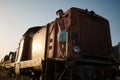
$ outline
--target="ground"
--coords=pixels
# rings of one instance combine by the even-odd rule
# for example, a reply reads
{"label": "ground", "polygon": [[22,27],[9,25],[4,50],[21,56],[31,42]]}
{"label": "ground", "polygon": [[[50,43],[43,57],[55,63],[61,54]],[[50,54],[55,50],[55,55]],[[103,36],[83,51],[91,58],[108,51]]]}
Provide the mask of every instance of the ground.
{"label": "ground", "polygon": [[29,80],[31,79],[26,76],[22,76],[13,74],[8,70],[7,70],[2,67],[0,67],[0,80]]}

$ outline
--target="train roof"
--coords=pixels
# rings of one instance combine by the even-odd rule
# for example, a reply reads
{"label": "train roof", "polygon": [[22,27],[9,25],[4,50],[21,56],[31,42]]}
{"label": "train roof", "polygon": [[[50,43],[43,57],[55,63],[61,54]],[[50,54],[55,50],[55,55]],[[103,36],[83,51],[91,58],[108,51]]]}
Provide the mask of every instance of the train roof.
{"label": "train roof", "polygon": [[27,30],[23,35],[23,36],[27,36],[31,33],[35,34],[38,30],[39,30],[44,26],[34,26],[36,27],[32,27]]}
{"label": "train roof", "polygon": [[92,16],[96,18],[101,19],[107,21],[109,21],[107,19],[102,16],[98,15],[100,14],[95,13],[95,11],[93,10],[89,11],[88,9],[84,9],[73,7],[72,7],[66,11],[65,14],[69,13],[70,11],[71,14],[77,12],[78,12],[88,15]]}

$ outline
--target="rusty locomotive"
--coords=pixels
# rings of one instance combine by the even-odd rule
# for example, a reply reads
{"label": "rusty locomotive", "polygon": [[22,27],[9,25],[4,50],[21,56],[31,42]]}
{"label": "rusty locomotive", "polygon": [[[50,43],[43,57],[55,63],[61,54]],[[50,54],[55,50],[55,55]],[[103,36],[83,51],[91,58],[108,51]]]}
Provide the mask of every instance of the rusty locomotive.
{"label": "rusty locomotive", "polygon": [[64,15],[66,19],[70,24],[67,36],[66,47],[66,52],[65,50],[66,57],[64,58],[58,58],[61,54],[58,43],[57,39],[57,35],[58,31],[56,26],[50,35],[49,34],[54,24],[54,21],[50,23],[49,23],[45,26],[40,26],[29,28],[25,33],[20,41],[19,46],[16,52],[16,58],[14,64],[10,67],[14,68],[15,73],[18,74],[26,74],[33,74],[43,80],[87,80],[88,77],[89,79],[90,80],[104,80],[108,78],[115,77],[113,76],[114,72],[114,66],[115,62],[112,56],[112,47],[110,29],[108,20],[98,15],[93,11],[89,11],[73,7],[66,11]]}

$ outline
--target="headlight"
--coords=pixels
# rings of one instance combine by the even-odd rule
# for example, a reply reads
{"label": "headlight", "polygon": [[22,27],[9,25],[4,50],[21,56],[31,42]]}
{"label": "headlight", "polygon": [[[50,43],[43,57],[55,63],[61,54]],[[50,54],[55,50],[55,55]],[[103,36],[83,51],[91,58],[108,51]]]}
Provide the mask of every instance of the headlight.
{"label": "headlight", "polygon": [[75,53],[79,53],[80,51],[80,50],[79,46],[74,46],[74,48],[73,49]]}

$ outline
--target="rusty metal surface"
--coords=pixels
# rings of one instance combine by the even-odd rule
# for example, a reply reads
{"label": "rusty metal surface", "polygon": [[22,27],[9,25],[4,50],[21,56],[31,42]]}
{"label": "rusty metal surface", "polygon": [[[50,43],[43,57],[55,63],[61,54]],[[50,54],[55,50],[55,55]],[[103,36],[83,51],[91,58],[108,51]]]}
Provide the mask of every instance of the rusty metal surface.
{"label": "rusty metal surface", "polygon": [[[73,8],[69,9],[69,10],[65,12],[65,15],[66,19],[70,26],[70,28],[68,32],[69,32],[69,38],[68,42],[69,40],[68,52],[70,57],[76,58],[83,57],[88,57],[86,58],[90,57],[94,59],[101,58],[107,59],[111,59],[112,45],[111,40],[110,29],[108,20],[92,12],[93,13],[80,9],[76,8]],[[78,36],[79,44],[78,44],[80,48],[80,52],[79,54],[75,54],[73,51],[73,42],[72,38],[75,34],[76,35]],[[57,44],[57,40],[55,40],[54,43],[56,44],[55,47],[58,47],[58,49],[55,50],[57,50],[55,54],[60,54],[59,47],[58,42]],[[57,34],[58,33],[56,33],[52,35],[54,36],[56,36],[58,35],[54,35]],[[54,39],[56,37],[52,38]]]}
{"label": "rusty metal surface", "polygon": [[104,18],[100,16],[99,16],[96,14],[93,15],[89,12],[87,12],[83,10],[75,8],[70,9],[70,11],[66,14],[71,15],[70,23],[71,23],[69,36],[70,44],[70,48],[71,46],[70,50],[71,54],[75,54],[73,53],[72,52],[72,44],[71,35],[72,37],[74,33],[75,34],[79,36],[79,46],[81,50],[81,53],[79,54],[84,55],[96,56],[106,57],[106,58],[111,56],[112,49],[111,38],[109,25],[108,21]]}

